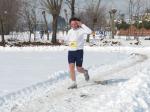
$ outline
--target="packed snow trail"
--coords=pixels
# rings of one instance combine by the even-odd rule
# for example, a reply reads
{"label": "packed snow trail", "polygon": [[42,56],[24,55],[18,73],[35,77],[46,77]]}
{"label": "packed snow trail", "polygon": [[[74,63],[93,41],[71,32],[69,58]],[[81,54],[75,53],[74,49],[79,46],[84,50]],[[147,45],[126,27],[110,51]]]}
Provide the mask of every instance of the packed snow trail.
{"label": "packed snow trail", "polygon": [[145,55],[133,54],[126,60],[122,61],[119,63],[112,65],[104,66],[97,68],[90,68],[89,71],[91,75],[92,73],[91,80],[98,80],[107,81],[107,85],[91,85],[92,81],[86,83],[82,75],[78,75],[77,78],[78,83],[79,87],[78,89],[71,90],[67,90],[67,88],[69,84],[70,83],[68,78],[59,80],[56,84],[49,87],[49,91],[43,96],[40,96],[36,98],[22,104],[17,104],[12,107],[11,108],[11,112],[93,112],[148,112],[150,108],[150,90],[146,89],[150,87],[150,76],[147,74],[150,74],[150,67],[145,68],[145,64],[146,66],[150,60]]}

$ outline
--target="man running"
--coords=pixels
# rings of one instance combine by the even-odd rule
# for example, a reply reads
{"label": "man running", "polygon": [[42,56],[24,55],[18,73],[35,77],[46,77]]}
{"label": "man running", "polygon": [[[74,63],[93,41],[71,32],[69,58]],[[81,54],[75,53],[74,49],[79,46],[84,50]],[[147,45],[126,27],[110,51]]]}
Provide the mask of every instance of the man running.
{"label": "man running", "polygon": [[70,27],[71,25],[71,29],[69,30],[65,40],[66,40],[69,45],[68,55],[68,59],[69,67],[70,77],[72,81],[72,83],[68,88],[68,89],[72,89],[77,88],[76,78],[75,73],[75,65],[76,67],[78,72],[83,73],[86,81],[90,80],[89,79],[89,77],[88,70],[87,70],[82,67],[83,60],[83,56],[84,50],[83,52],[84,42],[84,35],[87,34],[91,34],[92,32],[92,30],[85,25],[81,23],[80,19],[74,17],[69,20]]}

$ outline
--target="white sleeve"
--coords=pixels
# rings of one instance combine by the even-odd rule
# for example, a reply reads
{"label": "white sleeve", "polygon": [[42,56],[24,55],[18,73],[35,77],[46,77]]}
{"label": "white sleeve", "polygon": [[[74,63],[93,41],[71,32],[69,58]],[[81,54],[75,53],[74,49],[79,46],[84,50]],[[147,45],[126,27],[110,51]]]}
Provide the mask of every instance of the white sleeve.
{"label": "white sleeve", "polygon": [[92,32],[92,30],[88,27],[86,25],[82,24],[81,27],[83,30],[85,34],[91,34]]}
{"label": "white sleeve", "polygon": [[70,30],[64,35],[63,40],[66,42],[68,42],[69,38]]}
{"label": "white sleeve", "polygon": [[66,35],[68,34],[64,35],[63,40],[66,41],[68,40],[68,35]]}

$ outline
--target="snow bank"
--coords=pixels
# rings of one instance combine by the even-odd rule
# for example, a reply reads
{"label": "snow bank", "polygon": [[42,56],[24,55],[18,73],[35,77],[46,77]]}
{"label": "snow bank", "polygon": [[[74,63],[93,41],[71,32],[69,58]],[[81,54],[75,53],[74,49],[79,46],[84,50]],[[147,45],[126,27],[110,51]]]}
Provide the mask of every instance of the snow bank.
{"label": "snow bank", "polygon": [[69,73],[67,72],[62,71],[58,72],[49,76],[49,80],[48,80],[44,82],[40,82],[36,84],[29,87],[23,89],[19,91],[12,93],[9,94],[3,97],[0,97],[0,112],[10,112],[12,108],[16,106],[17,105],[21,105],[26,103],[29,102],[29,101],[42,96],[46,95],[47,92],[51,91],[51,93],[54,88],[55,88],[54,84],[61,80],[63,80],[69,77]]}

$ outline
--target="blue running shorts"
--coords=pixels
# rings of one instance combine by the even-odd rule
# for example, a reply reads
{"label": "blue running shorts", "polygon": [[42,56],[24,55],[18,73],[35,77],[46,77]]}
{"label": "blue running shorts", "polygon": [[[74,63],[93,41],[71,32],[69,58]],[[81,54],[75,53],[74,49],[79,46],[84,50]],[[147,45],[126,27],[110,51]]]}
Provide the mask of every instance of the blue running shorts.
{"label": "blue running shorts", "polygon": [[69,64],[72,63],[76,64],[76,66],[81,67],[82,67],[83,59],[83,50],[77,50],[75,51],[68,51],[68,62]]}

